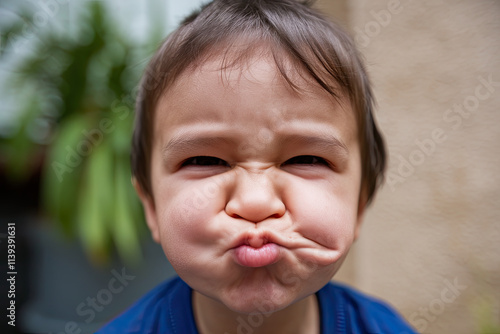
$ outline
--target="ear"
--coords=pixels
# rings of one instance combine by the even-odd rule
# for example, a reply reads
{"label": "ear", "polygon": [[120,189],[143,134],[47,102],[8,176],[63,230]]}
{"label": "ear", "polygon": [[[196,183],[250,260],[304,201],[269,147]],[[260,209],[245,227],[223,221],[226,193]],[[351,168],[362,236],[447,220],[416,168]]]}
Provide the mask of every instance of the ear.
{"label": "ear", "polygon": [[156,211],[154,200],[151,195],[150,195],[145,192],[137,181],[135,177],[132,177],[132,183],[134,187],[143,206],[147,224],[150,230],[152,237],[155,242],[160,243],[160,237],[159,228]]}
{"label": "ear", "polygon": [[354,242],[358,238],[360,231],[362,223],[363,223],[365,210],[367,208],[368,204],[367,199],[366,192],[363,188],[360,193],[359,201],[358,206],[357,217],[355,229],[354,234]]}

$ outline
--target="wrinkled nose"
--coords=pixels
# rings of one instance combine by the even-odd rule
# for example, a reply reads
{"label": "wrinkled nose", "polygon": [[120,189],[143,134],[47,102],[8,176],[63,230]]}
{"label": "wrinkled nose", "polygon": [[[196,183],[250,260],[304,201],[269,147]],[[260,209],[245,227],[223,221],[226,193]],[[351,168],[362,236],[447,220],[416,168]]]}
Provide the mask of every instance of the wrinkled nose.
{"label": "wrinkled nose", "polygon": [[279,218],[285,214],[285,206],[278,192],[277,186],[272,182],[272,176],[265,172],[253,172],[243,171],[237,175],[233,190],[229,198],[225,209],[227,214],[234,218],[241,218],[252,222],[257,223],[269,218]]}

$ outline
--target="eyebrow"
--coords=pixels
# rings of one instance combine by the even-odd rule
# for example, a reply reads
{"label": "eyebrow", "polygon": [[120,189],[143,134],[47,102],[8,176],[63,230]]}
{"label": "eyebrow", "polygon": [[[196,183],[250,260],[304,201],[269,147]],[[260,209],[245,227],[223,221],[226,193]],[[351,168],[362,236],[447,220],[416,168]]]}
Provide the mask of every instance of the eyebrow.
{"label": "eyebrow", "polygon": [[311,146],[321,152],[328,153],[335,152],[339,154],[343,158],[347,160],[349,154],[349,150],[346,144],[335,136],[328,134],[307,135],[297,134],[291,134],[284,137],[283,140],[286,143],[297,144],[301,144],[307,146]]}
{"label": "eyebrow", "polygon": [[226,145],[232,142],[229,138],[218,136],[179,136],[171,139],[162,149],[162,155],[164,158],[170,154],[174,154],[178,153],[187,152],[195,148],[202,148],[209,147],[218,146],[222,144]]}
{"label": "eyebrow", "polygon": [[[342,160],[347,160],[349,155],[349,151],[346,145],[334,135],[327,134],[309,135],[297,134],[290,134],[278,135],[278,141],[280,146],[285,147],[292,144],[297,144],[309,147],[314,147],[315,150],[325,154],[334,152],[339,155]],[[236,142],[229,137],[217,136],[182,135],[170,139],[166,145],[162,149],[162,157],[165,158],[171,155],[181,154],[184,152],[189,152],[194,149],[219,146],[233,144]]]}

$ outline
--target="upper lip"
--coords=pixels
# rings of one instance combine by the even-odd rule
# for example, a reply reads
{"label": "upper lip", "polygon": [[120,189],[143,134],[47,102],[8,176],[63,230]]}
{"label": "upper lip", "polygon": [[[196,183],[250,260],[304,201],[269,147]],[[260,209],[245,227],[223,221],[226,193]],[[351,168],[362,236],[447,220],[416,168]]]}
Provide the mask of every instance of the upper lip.
{"label": "upper lip", "polygon": [[238,237],[234,241],[231,248],[235,248],[237,247],[246,245],[255,248],[259,248],[268,243],[274,243],[280,245],[282,245],[277,236],[273,233],[269,231],[255,231],[251,232],[247,232],[243,233]]}

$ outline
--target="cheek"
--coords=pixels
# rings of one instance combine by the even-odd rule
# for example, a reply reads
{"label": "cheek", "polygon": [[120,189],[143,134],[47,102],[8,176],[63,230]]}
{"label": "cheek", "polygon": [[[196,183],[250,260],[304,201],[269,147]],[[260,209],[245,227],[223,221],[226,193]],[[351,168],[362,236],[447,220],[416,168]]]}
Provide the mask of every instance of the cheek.
{"label": "cheek", "polygon": [[203,247],[209,244],[211,240],[215,240],[215,231],[211,231],[209,222],[219,211],[220,195],[216,188],[210,183],[182,182],[182,185],[175,181],[171,182],[167,180],[162,188],[158,197],[157,207],[162,209],[159,213],[159,217],[161,244],[169,260],[173,262],[184,262],[195,254],[203,249]]}
{"label": "cheek", "polygon": [[291,213],[299,231],[302,235],[330,249],[343,250],[347,250],[353,241],[355,228],[357,221],[357,196],[354,196],[347,191],[335,191],[335,187],[328,183],[319,183],[314,185],[303,184],[299,185],[290,191],[289,195],[291,206]]}

